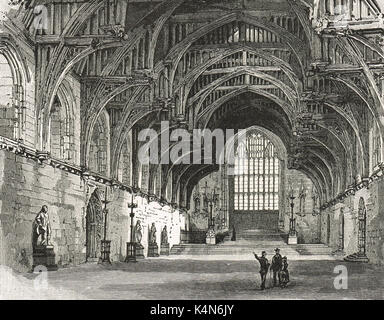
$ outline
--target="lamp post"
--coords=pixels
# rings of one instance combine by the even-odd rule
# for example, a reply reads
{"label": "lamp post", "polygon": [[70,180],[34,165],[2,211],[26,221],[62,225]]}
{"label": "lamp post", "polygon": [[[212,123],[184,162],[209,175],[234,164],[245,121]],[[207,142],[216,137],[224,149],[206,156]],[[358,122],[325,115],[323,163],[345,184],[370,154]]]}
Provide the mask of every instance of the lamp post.
{"label": "lamp post", "polygon": [[204,198],[207,203],[208,203],[210,208],[209,213],[208,229],[206,239],[206,243],[209,244],[216,244],[216,236],[214,228],[213,209],[213,207],[216,203],[218,199],[218,194],[216,194],[215,189],[214,187],[212,194],[209,196],[207,193],[207,184],[206,182]]}
{"label": "lamp post", "polygon": [[130,242],[127,242],[127,249],[126,258],[125,262],[136,262],[136,248],[133,231],[133,220],[135,215],[134,213],[134,209],[138,207],[136,203],[134,203],[134,192],[132,189],[132,198],[131,203],[128,204],[128,208],[132,209],[131,210],[130,215]]}
{"label": "lamp post", "polygon": [[292,186],[291,185],[290,198],[289,196],[290,201],[291,213],[290,224],[288,240],[288,244],[297,244],[297,238],[296,225],[294,215],[294,200],[295,198]]}
{"label": "lamp post", "polygon": [[106,240],[107,230],[107,225],[108,213],[107,204],[111,202],[109,201],[108,200],[108,187],[106,187],[105,190],[105,199],[103,200],[102,201],[104,205],[104,233],[103,240],[101,240],[101,263],[105,263],[106,262],[110,264],[111,263],[110,258],[110,254],[111,240]]}

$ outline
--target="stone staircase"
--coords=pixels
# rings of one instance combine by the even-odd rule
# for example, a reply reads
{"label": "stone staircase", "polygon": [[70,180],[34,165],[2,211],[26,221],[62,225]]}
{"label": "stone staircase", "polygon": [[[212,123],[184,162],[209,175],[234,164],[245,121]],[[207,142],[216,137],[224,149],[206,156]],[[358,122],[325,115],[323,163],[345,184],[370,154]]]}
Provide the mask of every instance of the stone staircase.
{"label": "stone staircase", "polygon": [[298,244],[296,245],[292,245],[291,247],[295,249],[299,254],[304,255],[333,255],[333,253],[332,248],[329,247],[324,244]]}
{"label": "stone staircase", "polygon": [[349,255],[346,257],[344,257],[344,260],[350,262],[357,262],[368,263],[369,261],[369,260],[365,254],[358,253],[354,253],[354,254]]}
{"label": "stone staircase", "polygon": [[287,239],[287,235],[284,233],[278,231],[272,230],[267,230],[260,229],[256,230],[241,230],[237,235],[237,240],[246,240],[255,242],[264,241],[272,241],[279,242],[284,241]]}
{"label": "stone staircase", "polygon": [[275,254],[275,248],[279,248],[281,254],[289,259],[296,259],[300,256],[307,259],[314,257],[319,259],[324,258],[334,259],[332,255],[332,249],[323,244],[309,244],[287,245],[286,240],[287,235],[278,231],[262,230],[245,230],[238,233],[236,237],[236,241],[230,241],[231,235],[225,238],[223,242],[217,245],[195,244],[184,244],[174,245],[171,250],[170,254],[174,256],[187,256],[192,257],[205,256],[209,256],[223,259],[228,258],[234,258],[239,259],[247,257],[248,259],[253,257],[253,251],[259,255],[262,251],[266,251],[269,258]]}

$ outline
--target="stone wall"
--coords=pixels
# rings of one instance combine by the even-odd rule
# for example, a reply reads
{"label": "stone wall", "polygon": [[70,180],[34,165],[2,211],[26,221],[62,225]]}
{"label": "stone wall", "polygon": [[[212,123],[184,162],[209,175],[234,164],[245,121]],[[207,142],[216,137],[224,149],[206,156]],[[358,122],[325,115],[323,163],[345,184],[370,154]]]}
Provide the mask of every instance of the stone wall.
{"label": "stone wall", "polygon": [[[287,234],[289,231],[289,223],[291,215],[290,200],[289,198],[291,185],[293,189],[293,193],[295,197],[294,202],[294,218],[296,218],[296,230],[298,234],[298,243],[320,243],[320,217],[314,212],[313,193],[313,185],[310,179],[305,175],[299,171],[295,170],[286,170],[285,187],[285,205],[283,209],[284,213],[284,225],[283,229]],[[300,211],[300,204],[299,195],[303,184],[306,190],[306,195],[303,208],[305,209]]]}
{"label": "stone wall", "polygon": [[0,154],[0,185],[1,189],[0,200],[0,222],[3,250],[1,263],[12,267],[17,270],[28,270],[32,264],[32,248],[31,241],[33,220],[43,204],[48,205],[52,232],[52,243],[55,247],[57,262],[60,266],[68,264],[77,264],[85,260],[85,252],[84,248],[85,238],[84,226],[85,220],[83,207],[85,202],[84,185],[78,176],[59,170],[47,165],[41,165],[32,160],[21,157],[1,149]]}
{"label": "stone wall", "polygon": [[[290,202],[289,197],[291,185],[293,186],[294,194],[296,198],[294,201],[294,216],[296,219],[296,226],[298,233],[298,241],[301,243],[320,243],[320,217],[314,212],[313,195],[313,185],[310,179],[304,174],[296,170],[289,170],[285,167],[282,173],[284,177],[281,181],[280,188],[282,188],[279,193],[280,199],[280,206],[279,211],[261,212],[256,213],[250,212],[234,212],[230,208],[229,213],[229,226],[236,225],[238,230],[257,226],[257,228],[264,229],[276,230],[280,227],[283,232],[288,233],[289,229],[289,220],[291,216]],[[197,191],[200,195],[204,194],[206,181],[208,188],[208,192],[212,192],[214,186],[217,192],[221,193],[221,174],[217,172],[209,175],[200,181],[198,185],[193,189],[191,200],[191,206],[189,213],[190,230],[208,230],[208,219],[209,215],[208,210],[203,209],[202,196],[200,203],[200,210],[196,212],[194,197]],[[299,208],[299,196],[302,184],[306,190],[306,195],[302,209]],[[229,192],[229,198],[233,192]],[[234,199],[229,199],[230,203]]]}
{"label": "stone wall", "polygon": [[[21,271],[31,270],[32,262],[32,246],[31,241],[33,220],[43,204],[48,205],[52,232],[51,241],[55,249],[56,257],[56,263],[61,267],[68,265],[76,265],[86,261],[86,207],[91,194],[97,188],[104,190],[105,186],[90,182],[85,183],[79,176],[54,168],[46,164],[41,165],[34,161],[14,154],[8,151],[0,150],[0,263]],[[112,202],[108,205],[109,213],[107,239],[112,240],[111,249],[111,256],[114,261],[125,259],[126,251],[126,243],[129,238],[129,211],[127,206],[131,196],[128,192],[117,190],[110,195]],[[147,254],[148,226],[155,222],[157,229],[158,244],[160,244],[161,230],[166,223],[168,231],[170,245],[180,243],[180,217],[179,212],[168,207],[162,207],[155,203],[148,204],[145,199],[138,197],[134,200],[140,205],[136,210],[136,219],[142,220],[143,230],[143,245]]]}
{"label": "stone wall", "polygon": [[279,215],[278,211],[269,211],[245,212],[238,211],[230,214],[230,227],[235,227],[237,233],[243,231],[241,230],[253,229],[257,228],[258,229],[272,230],[277,231],[278,229],[278,225]]}
{"label": "stone wall", "polygon": [[[203,198],[206,191],[210,196],[214,190],[218,194],[219,199],[217,205],[212,208],[213,216],[215,219],[215,223],[217,223],[224,218],[224,212],[219,212],[219,209],[224,209],[224,204],[223,202],[224,198],[222,188],[222,183],[221,172],[215,172],[210,174],[206,177],[201,180],[195,187],[192,192],[190,204],[189,215],[189,227],[191,231],[206,230],[208,229],[208,225],[210,206],[204,206],[204,202]],[[199,194],[200,204],[199,208],[196,208],[196,201],[193,199]]]}
{"label": "stone wall", "polygon": [[[133,226],[136,225],[137,220],[140,220],[142,228],[142,244],[144,247],[144,255],[147,256],[148,250],[148,243],[149,233],[152,223],[155,223],[157,234],[156,232],[157,242],[160,251],[161,237],[161,232],[166,224],[168,233],[168,241],[171,247],[176,244],[180,244],[180,230],[183,223],[182,218],[178,211],[166,206],[162,207],[158,203],[154,202],[148,203],[147,199],[139,196],[135,196],[134,201],[138,206],[134,211],[135,214]],[[130,220],[129,216],[131,209],[127,207],[131,201],[132,197],[130,193],[119,190],[109,206],[108,233],[108,239],[112,241],[111,248],[112,253],[111,258],[115,261],[124,261],[126,254],[126,244],[130,239]]]}
{"label": "stone wall", "polygon": [[[328,244],[335,250],[340,249],[341,215],[344,214],[344,254],[349,255],[358,252],[358,235],[359,231],[358,216],[360,198],[364,199],[366,210],[366,254],[371,263],[380,264],[384,264],[384,199],[380,196],[384,190],[384,180],[372,183],[367,190],[367,187],[356,192],[356,194],[346,199],[342,202],[321,212],[321,242]],[[329,215],[330,227],[329,243],[327,232],[328,217]]]}

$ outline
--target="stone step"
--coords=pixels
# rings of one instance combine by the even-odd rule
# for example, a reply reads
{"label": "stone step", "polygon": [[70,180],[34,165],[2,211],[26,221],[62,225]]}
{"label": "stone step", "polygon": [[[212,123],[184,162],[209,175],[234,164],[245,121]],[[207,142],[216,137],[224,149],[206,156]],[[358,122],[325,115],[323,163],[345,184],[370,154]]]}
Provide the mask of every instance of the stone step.
{"label": "stone step", "polygon": [[215,245],[199,244],[181,244],[173,246],[170,252],[171,255],[210,256],[241,256],[250,255],[254,252],[260,255],[262,251],[266,251],[268,256],[270,257],[275,254],[275,248],[280,248],[280,253],[284,256],[297,256],[301,255],[306,256],[314,255],[323,256],[332,256],[332,249],[323,244],[306,244],[288,245],[286,242],[287,235],[276,230],[241,230],[236,236],[236,241],[231,241],[230,239],[231,235],[225,237],[223,242]]}
{"label": "stone step", "polygon": [[[269,257],[274,254],[276,246],[266,245],[247,245],[249,246],[241,245],[236,246],[232,245],[231,246],[221,245],[198,245],[190,244],[188,245],[184,244],[182,245],[176,245],[172,247],[170,254],[175,255],[238,255],[249,254],[253,252],[259,253],[262,251],[266,251]],[[296,254],[305,255],[332,255],[332,249],[324,245],[295,245],[289,246],[283,243],[278,246],[282,255]]]}
{"label": "stone step", "polygon": [[369,261],[369,260],[366,256],[366,255],[358,253],[354,253],[344,258],[345,261],[352,262],[368,263]]}

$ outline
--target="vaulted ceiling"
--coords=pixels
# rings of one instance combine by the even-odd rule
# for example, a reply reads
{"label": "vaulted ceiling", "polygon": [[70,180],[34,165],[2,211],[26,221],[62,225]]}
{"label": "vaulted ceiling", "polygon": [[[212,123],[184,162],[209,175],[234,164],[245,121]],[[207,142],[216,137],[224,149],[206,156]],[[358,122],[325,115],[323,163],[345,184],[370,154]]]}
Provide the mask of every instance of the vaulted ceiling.
{"label": "vaulted ceiling", "polygon": [[[382,76],[384,72],[382,4],[374,0],[343,1],[303,0],[189,0],[145,1],[133,0],[43,1],[53,22],[46,30],[36,30],[33,20],[36,1],[32,1],[6,24],[10,32],[24,37],[24,42],[35,45],[37,51],[38,115],[47,118],[56,93],[66,75],[71,74],[82,81],[82,161],[86,166],[89,153],[89,143],[96,121],[105,109],[110,115],[112,132],[111,149],[112,175],[114,175],[122,146],[126,140],[128,132],[136,127],[157,126],[160,120],[169,120],[176,126],[192,128],[243,128],[255,125],[262,126],[279,136],[287,148],[289,167],[302,170],[320,187],[323,202],[330,200],[353,183],[356,175],[367,176],[370,172],[368,131],[374,127],[374,133],[382,142],[384,108]],[[178,170],[191,176],[200,176],[218,168],[214,165],[204,167],[191,165]],[[48,133],[42,127],[42,146]]]}

